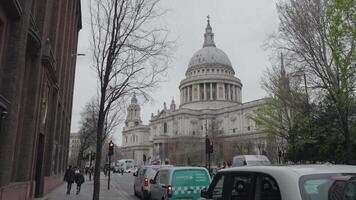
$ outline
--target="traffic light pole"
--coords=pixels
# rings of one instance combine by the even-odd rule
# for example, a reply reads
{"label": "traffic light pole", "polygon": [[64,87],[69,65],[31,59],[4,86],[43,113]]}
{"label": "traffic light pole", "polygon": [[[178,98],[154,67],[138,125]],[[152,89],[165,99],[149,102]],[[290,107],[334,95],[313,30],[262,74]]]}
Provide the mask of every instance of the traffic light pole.
{"label": "traffic light pole", "polygon": [[92,160],[92,156],[93,156],[91,151],[90,150],[89,159],[89,181],[91,181],[91,174]]}
{"label": "traffic light pole", "polygon": [[206,165],[204,166],[208,167],[208,156],[209,158],[208,154],[209,156],[208,152],[208,148],[206,143],[208,139],[207,126],[207,119],[205,125],[206,132],[205,147],[206,156],[206,160],[204,161],[206,161]]}
{"label": "traffic light pole", "polygon": [[108,178],[108,190],[110,190],[110,179],[111,165],[111,155],[109,155],[109,165]]}
{"label": "traffic light pole", "polygon": [[211,167],[210,156],[211,158],[210,154],[211,154],[209,151],[208,156],[208,170],[210,175],[211,169]]}
{"label": "traffic light pole", "polygon": [[111,140],[109,143],[108,153],[109,159],[108,179],[108,190],[110,190],[110,182],[111,166],[111,157],[114,153],[114,144]]}

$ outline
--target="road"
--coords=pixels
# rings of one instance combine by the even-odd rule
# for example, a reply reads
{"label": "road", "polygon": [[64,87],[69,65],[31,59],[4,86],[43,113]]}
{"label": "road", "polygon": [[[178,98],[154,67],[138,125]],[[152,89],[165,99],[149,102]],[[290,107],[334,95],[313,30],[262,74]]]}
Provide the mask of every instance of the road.
{"label": "road", "polygon": [[127,200],[138,200],[139,198],[134,196],[133,186],[134,184],[134,177],[131,172],[123,175],[116,173],[113,174],[112,173],[111,186],[114,187],[110,189],[115,189],[120,195],[126,197]]}

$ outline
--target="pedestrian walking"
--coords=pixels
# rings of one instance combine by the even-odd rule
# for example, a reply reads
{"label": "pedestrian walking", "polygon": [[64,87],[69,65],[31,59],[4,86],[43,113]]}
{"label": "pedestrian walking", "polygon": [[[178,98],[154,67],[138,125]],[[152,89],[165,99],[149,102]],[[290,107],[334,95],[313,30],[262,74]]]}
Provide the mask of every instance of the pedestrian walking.
{"label": "pedestrian walking", "polygon": [[67,194],[70,194],[71,188],[72,185],[75,180],[75,174],[72,168],[72,166],[69,166],[65,173],[64,177],[64,181],[68,182],[67,183]]}
{"label": "pedestrian walking", "polygon": [[77,186],[77,189],[76,194],[79,194],[80,192],[81,186],[84,182],[85,180],[83,174],[82,175],[81,171],[79,171],[75,173],[75,182]]}
{"label": "pedestrian walking", "polygon": [[91,181],[92,177],[92,175],[94,171],[93,167],[90,167],[89,170],[89,181]]}

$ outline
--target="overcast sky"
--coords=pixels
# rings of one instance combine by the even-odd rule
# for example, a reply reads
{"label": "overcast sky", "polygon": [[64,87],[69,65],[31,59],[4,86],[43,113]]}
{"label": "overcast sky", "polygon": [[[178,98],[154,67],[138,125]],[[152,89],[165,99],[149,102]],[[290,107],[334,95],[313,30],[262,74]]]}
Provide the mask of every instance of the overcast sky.
{"label": "overcast sky", "polygon": [[[141,105],[141,116],[144,124],[147,124],[152,112],[156,113],[158,109],[163,109],[163,102],[167,102],[168,108],[173,96],[178,106],[179,104],[180,96],[178,87],[181,80],[185,78],[185,73],[190,59],[193,54],[203,46],[203,36],[207,21],[206,15],[210,15],[212,28],[215,35],[215,42],[216,46],[225,52],[230,59],[236,74],[243,84],[242,93],[243,103],[265,97],[265,93],[261,88],[260,84],[262,75],[266,68],[271,65],[268,59],[269,52],[264,49],[263,45],[269,35],[276,31],[278,26],[278,19],[275,5],[277,0],[162,0],[160,7],[169,10],[162,20],[170,31],[171,39],[177,39],[177,48],[173,55],[172,61],[169,68],[167,81],[162,83],[160,87],[156,89],[152,95],[155,101]],[[71,131],[74,132],[78,131],[78,123],[80,119],[80,113],[86,102],[96,95],[96,75],[94,71],[90,66],[92,60],[90,56],[90,32],[88,0],[82,0],[83,29],[80,31],[79,40],[78,53],[85,53],[86,57],[78,57],[77,61]],[[114,134],[115,142],[121,146],[121,127]]]}

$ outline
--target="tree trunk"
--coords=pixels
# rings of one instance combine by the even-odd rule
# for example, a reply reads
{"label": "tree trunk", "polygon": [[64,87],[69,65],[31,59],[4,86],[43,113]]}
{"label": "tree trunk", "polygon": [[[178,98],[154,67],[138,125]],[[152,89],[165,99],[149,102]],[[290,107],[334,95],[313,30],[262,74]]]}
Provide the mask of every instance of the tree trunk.
{"label": "tree trunk", "polygon": [[352,150],[352,144],[349,130],[348,123],[348,118],[346,114],[345,116],[341,116],[341,120],[344,137],[345,141],[346,153],[344,158],[343,159],[346,165],[347,164],[354,164],[354,162]]}
{"label": "tree trunk", "polygon": [[96,151],[95,169],[94,172],[94,185],[93,196],[93,200],[99,200],[100,188],[100,174],[102,147],[102,141],[104,125],[105,115],[104,111],[105,95],[105,91],[102,90],[102,92],[100,101],[99,118],[98,116],[97,132]]}

